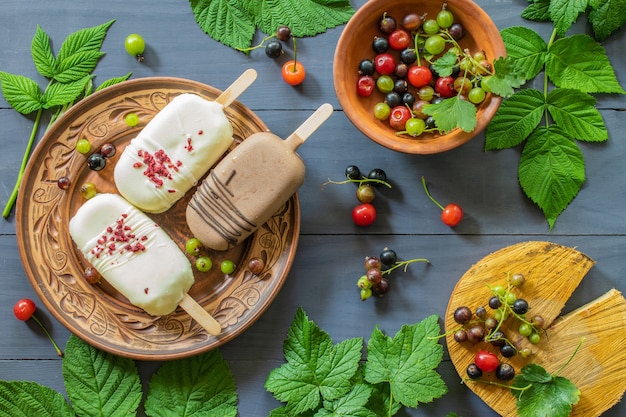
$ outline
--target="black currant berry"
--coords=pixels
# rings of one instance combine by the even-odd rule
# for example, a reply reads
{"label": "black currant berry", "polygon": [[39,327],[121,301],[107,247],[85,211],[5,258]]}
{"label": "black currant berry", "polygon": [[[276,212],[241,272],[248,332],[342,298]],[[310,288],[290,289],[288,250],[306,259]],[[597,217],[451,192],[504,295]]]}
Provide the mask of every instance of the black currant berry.
{"label": "black currant berry", "polygon": [[493,296],[489,299],[489,303],[490,308],[495,309],[499,309],[497,308],[501,307],[501,302],[498,296]]}
{"label": "black currant berry", "polygon": [[106,165],[106,161],[104,157],[104,156],[99,153],[95,153],[91,155],[90,155],[87,161],[88,166],[91,170],[98,171],[102,170]]}
{"label": "black currant berry", "polygon": [[495,373],[497,378],[500,380],[504,381],[508,381],[514,378],[515,376],[515,371],[513,367],[509,364],[507,363],[501,363],[496,369]]}
{"label": "black currant berry", "polygon": [[523,299],[520,298],[514,301],[512,308],[513,310],[516,314],[525,314],[528,310],[529,306],[527,301]]}
{"label": "black currant berry", "polygon": [[505,357],[509,358],[514,356],[518,352],[517,351],[514,347],[509,344],[504,344],[500,349],[500,353]]}
{"label": "black currant berry", "polygon": [[386,14],[384,14],[379,22],[379,30],[385,34],[389,34],[395,30],[397,25],[395,18]]}
{"label": "black currant berry", "polygon": [[466,306],[461,306],[457,308],[456,308],[454,312],[454,319],[457,323],[462,324],[464,324],[470,321],[472,317],[472,312],[470,308]]}
{"label": "black currant berry", "polygon": [[374,52],[378,53],[378,54],[386,52],[389,48],[389,43],[387,39],[383,37],[376,37],[373,42],[372,45]]}
{"label": "black currant berry", "polygon": [[[369,179],[381,181],[386,181],[387,177],[386,172],[379,168],[373,168],[368,174],[367,178]],[[379,186],[382,184],[378,183],[375,182],[371,184],[374,186]]]}
{"label": "black currant berry", "polygon": [[385,248],[381,253],[379,258],[383,265],[390,267],[394,265],[397,261],[397,255],[395,251],[391,249],[387,248]]}
{"label": "black currant berry", "polygon": [[490,335],[488,339],[492,339],[491,342],[492,345],[497,347],[501,347],[505,345],[506,343],[506,337],[503,331],[498,330]]}
{"label": "black currant berry", "polygon": [[385,99],[384,101],[392,108],[393,108],[402,104],[402,98],[399,93],[395,91],[391,91],[385,95]]}
{"label": "black currant berry", "polygon": [[375,66],[372,60],[368,59],[363,59],[359,64],[358,68],[359,74],[364,75],[373,75],[375,71]]}
{"label": "black currant berry", "polygon": [[473,363],[469,365],[468,366],[466,370],[468,377],[472,379],[477,379],[481,377],[482,376],[482,372],[478,366]]}
{"label": "black currant berry", "polygon": [[274,59],[280,56],[283,51],[282,46],[282,44],[276,39],[273,39],[269,40],[265,47],[265,52],[267,56],[273,59]]}
{"label": "black currant berry", "polygon": [[406,92],[402,97],[402,103],[407,106],[412,107],[413,107],[414,104],[416,100],[414,95],[410,92]]}
{"label": "black currant berry", "polygon": [[417,59],[417,54],[414,48],[407,48],[400,53],[400,58],[401,62],[406,64],[409,65],[415,63]]}
{"label": "black currant berry", "polygon": [[359,168],[355,165],[350,165],[346,167],[345,173],[347,178],[354,180],[360,180],[361,178],[361,173]]}

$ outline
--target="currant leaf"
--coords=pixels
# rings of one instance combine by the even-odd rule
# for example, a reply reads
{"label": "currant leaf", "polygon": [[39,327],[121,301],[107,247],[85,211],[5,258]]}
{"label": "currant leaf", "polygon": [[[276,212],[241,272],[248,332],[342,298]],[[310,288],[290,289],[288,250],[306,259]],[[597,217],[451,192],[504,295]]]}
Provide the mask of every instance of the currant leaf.
{"label": "currant leaf", "polygon": [[501,57],[494,62],[495,75],[485,77],[481,82],[485,84],[491,92],[502,97],[508,97],[514,94],[514,89],[523,85],[526,81],[523,71],[520,65],[518,65],[516,60],[508,56],[506,57]]}
{"label": "currant leaf", "polygon": [[432,63],[432,67],[439,76],[443,77],[448,76],[452,74],[455,66],[457,64],[458,58],[456,54],[448,51],[443,55]]}
{"label": "currant leaf", "polygon": [[555,417],[566,417],[570,415],[572,410],[572,406],[578,402],[580,396],[580,392],[576,386],[568,379],[564,377],[550,375],[544,368],[539,365],[531,363],[523,367],[520,374],[516,376],[513,382],[511,392],[516,398],[516,404],[518,415],[522,417],[548,416]]}
{"label": "currant leaf", "polygon": [[364,371],[365,380],[372,384],[384,383],[389,384],[392,397],[401,404],[411,407],[415,407],[420,403],[430,402],[446,393],[448,388],[435,369],[441,361],[443,356],[443,347],[438,343],[436,338],[440,330],[438,322],[438,317],[433,315],[424,319],[422,322],[411,325],[403,325],[393,338],[385,335],[379,329],[375,328],[367,345],[368,358]]}
{"label": "currant leaf", "polygon": [[536,129],[527,140],[522,153],[518,169],[518,176],[521,187],[528,198],[538,205],[543,212],[551,231],[557,218],[578,193],[585,179],[585,169],[583,155],[571,137],[555,124],[548,127],[542,126]]}
{"label": "currant leaf", "polygon": [[507,54],[523,72],[524,80],[531,80],[544,68],[547,49],[547,43],[534,31],[524,27],[517,26],[504,29],[500,32],[505,44]]}
{"label": "currant leaf", "polygon": [[485,150],[492,150],[508,148],[516,146],[523,142],[535,129],[539,124],[542,119],[545,105],[544,95],[539,91],[534,89],[524,89],[517,92],[512,96],[504,100],[496,112],[492,120],[487,127],[485,137]]}
{"label": "currant leaf", "polygon": [[477,123],[476,118],[476,106],[469,102],[456,97],[452,97],[435,104],[428,104],[423,107],[423,113],[433,117],[440,132],[446,133],[458,127],[466,132],[472,132],[475,128]]}
{"label": "currant leaf", "polygon": [[593,97],[588,94],[572,89],[557,88],[551,91],[548,95],[546,100],[547,108],[555,122],[559,126],[570,136],[582,141],[591,142],[598,142],[608,140],[608,133],[600,113],[595,107],[596,101]]}
{"label": "currant leaf", "polygon": [[283,345],[284,354],[287,363],[271,371],[264,386],[268,391],[272,392],[276,399],[287,403],[288,410],[292,413],[298,414],[314,409],[319,406],[322,400],[329,401],[336,400],[350,391],[351,387],[350,379],[356,374],[361,357],[362,339],[358,338],[348,339],[334,346],[329,335],[308,319],[302,308],[299,308],[289,329],[288,336]]}
{"label": "currant leaf", "polygon": [[376,413],[366,407],[368,401],[372,392],[372,386],[362,383],[358,383],[353,386],[353,389],[344,396],[333,401],[324,401],[324,408],[318,411],[315,415],[315,417],[332,417],[343,416],[366,417],[377,417]]}
{"label": "currant leaf", "polygon": [[545,70],[546,74],[557,87],[576,89],[588,93],[613,93],[626,94],[618,82],[605,50],[602,46],[587,35],[572,35],[554,42],[548,51]]}

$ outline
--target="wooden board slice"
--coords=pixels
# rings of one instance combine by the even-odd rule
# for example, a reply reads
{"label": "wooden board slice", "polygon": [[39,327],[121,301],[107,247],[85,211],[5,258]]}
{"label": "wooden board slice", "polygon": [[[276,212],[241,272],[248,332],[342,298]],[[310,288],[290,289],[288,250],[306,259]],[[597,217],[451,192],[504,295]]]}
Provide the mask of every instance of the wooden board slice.
{"label": "wooden board slice", "polygon": [[[548,242],[531,241],[510,246],[488,255],[468,270],[457,283],[449,302],[445,318],[446,340],[450,356],[461,379],[467,378],[466,367],[473,362],[476,351],[486,349],[499,355],[502,360],[513,365],[517,372],[527,363],[538,363],[549,372],[555,372],[568,360],[584,336],[583,344],[571,363],[560,374],[570,379],[581,391],[580,400],[573,408],[571,416],[586,417],[599,416],[620,400],[626,390],[626,349],[622,348],[626,327],[626,301],[619,291],[613,289],[597,299],[564,316],[558,317],[568,299],[595,262],[584,254],[574,249]],[[486,306],[491,294],[488,286],[506,284],[507,274],[522,273],[526,278],[525,284],[516,291],[517,295],[529,301],[530,307],[527,317],[538,314],[544,317],[546,330],[538,344],[533,345],[516,333],[519,322],[511,318],[505,322],[504,331],[518,349],[529,347],[535,353],[525,360],[519,355],[508,359],[501,356],[496,348],[487,343],[455,343],[451,330],[460,327],[453,319],[453,312],[457,307],[465,305],[473,310],[482,305]],[[516,416],[515,398],[511,395],[508,389],[470,381],[466,385],[501,416]],[[494,375],[483,375],[483,379],[497,381]],[[487,310],[491,315],[492,311],[487,305]]]}

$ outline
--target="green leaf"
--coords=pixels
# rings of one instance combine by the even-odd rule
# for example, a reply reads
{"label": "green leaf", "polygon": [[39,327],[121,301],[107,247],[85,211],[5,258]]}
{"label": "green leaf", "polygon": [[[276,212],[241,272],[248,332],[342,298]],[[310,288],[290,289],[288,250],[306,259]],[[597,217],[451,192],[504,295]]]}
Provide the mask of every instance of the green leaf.
{"label": "green leaf", "polygon": [[291,30],[294,37],[312,36],[324,32],[328,29],[346,23],[355,12],[348,0],[262,0],[259,5],[255,15],[255,22],[262,31],[269,34],[274,33],[279,26],[287,24]]}
{"label": "green leaf", "polygon": [[518,170],[519,182],[526,195],[541,208],[551,230],[557,218],[578,193],[585,179],[585,169],[583,155],[571,137],[555,124],[548,127],[539,127],[528,139],[522,153]]}
{"label": "green leaf", "polygon": [[[403,406],[391,397],[390,384],[386,383],[372,384],[373,390],[367,405],[367,408],[374,411],[377,416],[395,415]],[[391,410],[390,407],[390,402],[391,404]]]}
{"label": "green leaf", "polygon": [[329,335],[309,320],[302,308],[298,308],[293,321],[288,331],[288,336],[283,345],[283,350],[287,363],[271,371],[265,383],[265,388],[272,393],[276,399],[286,403],[289,411],[296,414],[315,409],[319,406],[322,400],[332,401],[341,397],[350,391],[352,385],[350,381],[357,371],[359,364],[363,342],[360,338],[347,339],[337,345],[333,346]]}
{"label": "green leaf", "polygon": [[27,416],[48,417],[74,417],[75,413],[62,395],[47,387],[38,384],[34,382],[22,381],[2,381],[0,383],[0,414],[4,417],[23,417]]}
{"label": "green leaf", "polygon": [[539,91],[534,89],[523,89],[503,101],[497,111],[492,120],[487,127],[485,135],[485,150],[491,150],[508,148],[516,146],[523,142],[535,129],[539,124],[543,116],[545,103],[543,94]]}
{"label": "green leaf", "polygon": [[81,79],[72,82],[66,83],[53,82],[49,84],[43,96],[44,108],[47,109],[56,106],[62,106],[74,103],[74,102],[85,90],[87,84],[91,78],[91,75],[87,75]]}
{"label": "green leaf", "polygon": [[80,415],[95,417],[131,416],[136,415],[142,396],[140,379],[134,362],[130,359],[104,352],[84,342],[73,334],[67,342],[63,363],[62,372],[67,393],[75,411]]}
{"label": "green leaf", "polygon": [[55,75],[53,79],[61,83],[67,83],[79,80],[88,75],[94,70],[99,60],[104,54],[103,52],[95,51],[80,51],[64,59],[58,61],[57,73]]}
{"label": "green leaf", "polygon": [[[580,392],[576,386],[568,379],[560,376],[552,376],[539,365],[535,364],[528,364],[522,368],[521,373],[516,376],[513,382],[512,386],[518,389],[511,389],[511,393],[517,398],[516,404],[519,417],[534,417],[539,416],[562,417],[566,417],[570,415],[572,410],[572,405],[576,404],[579,400]],[[519,389],[531,386],[523,391]]]}
{"label": "green leaf", "polygon": [[74,55],[86,52],[99,52],[107,32],[110,27],[116,20],[112,20],[103,24],[93,27],[81,29],[71,34],[65,39],[60,48],[57,57],[57,61],[62,62],[68,59]]}
{"label": "green leaf", "polygon": [[430,115],[434,118],[436,124],[439,131],[446,133],[458,127],[466,132],[470,132],[474,130],[476,126],[476,106],[466,100],[462,100],[457,97],[453,97],[434,104],[428,104],[423,107],[423,113]]}
{"label": "green leaf", "polygon": [[568,135],[582,141],[593,142],[598,142],[608,140],[608,132],[604,124],[601,114],[595,107],[596,101],[592,96],[577,90],[558,88],[549,93],[546,101],[548,110],[557,125],[561,127]]}
{"label": "green leaf", "polygon": [[31,45],[31,55],[37,70],[42,76],[50,79],[54,77],[56,61],[51,49],[51,42],[48,34],[42,30],[38,24]]}
{"label": "green leaf", "polygon": [[0,80],[3,94],[7,102],[16,110],[21,113],[26,115],[38,110],[42,109],[42,94],[38,84],[33,80],[24,76],[11,74],[6,72],[0,71]]}
{"label": "green leaf", "polygon": [[98,91],[108,87],[114,85],[118,84],[127,80],[131,77],[132,73],[133,72],[130,72],[125,75],[120,77],[116,77],[109,79],[105,81],[96,88],[96,91]]}
{"label": "green leaf", "polygon": [[584,12],[588,4],[588,0],[550,0],[549,11],[550,17],[559,36],[564,36],[567,31],[577,19],[580,14]]}
{"label": "green leaf", "polygon": [[516,26],[505,29],[501,31],[501,35],[505,44],[506,52],[508,57],[514,60],[515,64],[523,71],[524,79],[529,80],[533,79],[543,68],[545,63],[547,48],[546,42],[533,30],[528,28]]}
{"label": "green leaf", "polygon": [[236,49],[244,49],[249,47],[253,38],[256,28],[253,16],[247,13],[243,0],[190,0],[190,4],[196,21],[203,31],[217,41]]}
{"label": "green leaf", "polygon": [[324,408],[318,411],[315,415],[315,417],[345,417],[349,416],[356,417],[377,417],[375,413],[367,408],[366,405],[372,392],[372,386],[362,383],[358,383],[353,386],[353,389],[344,396],[333,401],[324,401]]}
{"label": "green leaf", "polygon": [[220,352],[216,349],[199,355],[183,359],[165,362],[150,381],[148,394],[145,404],[146,414],[151,417],[188,416],[223,417],[234,417],[237,413],[237,393],[234,379],[227,363],[223,358]]}
{"label": "green leaf", "polygon": [[447,391],[447,387],[435,369],[441,362],[443,355],[443,347],[437,342],[440,329],[437,316],[433,315],[413,325],[404,325],[393,338],[386,336],[377,327],[373,332],[367,346],[367,361],[364,372],[365,380],[371,384],[386,383],[390,384],[390,391],[394,399],[407,407],[415,407],[420,403],[429,402],[444,395]]}
{"label": "green leaf", "polygon": [[541,22],[550,21],[549,5],[550,7],[550,0],[535,0],[522,12],[521,17],[534,21]]}
{"label": "green leaf", "polygon": [[503,97],[508,97],[514,94],[514,89],[518,88],[524,84],[526,80],[521,67],[518,65],[517,61],[509,57],[502,57],[494,61],[494,66],[495,74],[491,76],[483,77],[480,84],[485,86],[493,93]]}
{"label": "green leaf", "polygon": [[576,89],[588,93],[626,93],[619,84],[603,47],[587,35],[574,35],[555,41],[548,51],[546,63],[546,73],[553,83],[558,87]]}
{"label": "green leaf", "polygon": [[588,14],[588,19],[592,27],[596,40],[603,41],[619,29],[626,24],[626,13],[623,12],[626,10],[626,0],[589,0],[589,5],[591,9]]}
{"label": "green leaf", "polygon": [[447,52],[432,63],[433,68],[438,75],[442,77],[448,76],[452,74],[455,66],[456,66],[458,59],[457,55],[453,52]]}

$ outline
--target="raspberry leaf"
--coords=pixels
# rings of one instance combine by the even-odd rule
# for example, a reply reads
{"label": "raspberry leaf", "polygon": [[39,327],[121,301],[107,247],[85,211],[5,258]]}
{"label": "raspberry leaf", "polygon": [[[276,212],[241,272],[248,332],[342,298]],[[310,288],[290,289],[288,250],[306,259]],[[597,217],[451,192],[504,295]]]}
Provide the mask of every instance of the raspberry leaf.
{"label": "raspberry leaf", "polygon": [[392,339],[375,327],[367,346],[367,360],[364,371],[365,380],[372,384],[388,384],[393,399],[404,406],[415,407],[420,403],[429,402],[444,395],[447,391],[447,387],[435,369],[441,361],[443,356],[443,348],[437,341],[437,337],[440,331],[438,317],[433,315],[416,324],[403,326]]}
{"label": "raspberry leaf", "polygon": [[76,416],[71,407],[66,401],[63,395],[49,388],[33,382],[23,381],[2,381],[0,383],[0,415],[7,416],[18,416],[59,417],[72,417]]}
{"label": "raspberry leaf", "polygon": [[287,338],[284,342],[283,347],[286,363],[270,372],[264,387],[273,394],[275,398],[285,403],[290,415],[302,413],[319,407],[322,401],[333,401],[347,394],[351,389],[350,379],[356,374],[361,357],[362,339],[358,338],[348,339],[334,346],[329,335],[308,319],[302,308],[299,308],[289,329]]}
{"label": "raspberry leaf", "polygon": [[55,72],[56,60],[51,49],[51,42],[48,34],[38,25],[37,26],[36,31],[31,44],[31,52],[32,58],[38,72],[43,76],[50,79],[54,77]]}
{"label": "raspberry leaf", "polygon": [[476,126],[476,106],[465,100],[461,100],[458,96],[447,99],[435,104],[428,104],[423,107],[423,113],[433,117],[440,132],[446,133],[458,127],[466,132],[472,132]]}
{"label": "raspberry leaf", "polygon": [[164,363],[150,381],[148,394],[145,404],[146,414],[152,416],[167,416],[200,415],[208,417],[235,417],[237,413],[237,395],[235,382],[229,367],[218,350],[213,350],[200,355]]}
{"label": "raspberry leaf", "polygon": [[570,136],[582,141],[593,142],[600,142],[608,139],[608,133],[601,115],[595,106],[596,102],[595,98],[585,93],[572,89],[558,88],[550,92],[547,97],[547,108],[555,123],[559,126]]}
{"label": "raspberry leaf", "polygon": [[[514,60],[515,65],[520,67],[523,72],[523,76],[525,80],[529,80],[535,77],[543,68],[545,64],[545,58],[547,50],[547,43],[534,31],[524,27],[517,26],[508,28],[501,31],[501,35],[504,41],[506,49],[507,57]],[[498,73],[496,67],[496,74]]]}
{"label": "raspberry leaf", "polygon": [[142,397],[141,384],[135,363],[130,359],[104,352],[93,347],[72,335],[67,343],[62,369],[66,391],[74,409],[78,415],[93,416],[109,416],[122,414],[135,415]]}
{"label": "raspberry leaf", "polygon": [[552,44],[548,51],[545,70],[548,77],[558,87],[576,89],[588,93],[613,93],[626,94],[618,82],[605,50],[602,46],[587,35],[573,35],[568,37],[559,39]]}
{"label": "raspberry leaf", "polygon": [[190,0],[190,5],[196,20],[201,29],[215,40],[233,48],[242,49],[249,47],[252,41],[256,28],[254,21],[254,17],[246,11],[245,1],[239,0]]}
{"label": "raspberry leaf", "polygon": [[72,103],[85,91],[87,84],[91,79],[91,75],[85,75],[80,79],[66,83],[52,83],[47,86],[43,96],[43,107],[46,109],[56,106],[62,106],[68,103]]}
{"label": "raspberry leaf", "polygon": [[584,12],[588,4],[588,0],[551,0],[549,6],[549,12],[550,16],[558,35],[563,36],[565,35],[567,31],[577,19],[580,14]]}
{"label": "raspberry leaf", "polygon": [[572,410],[572,405],[576,404],[579,400],[580,392],[576,386],[568,379],[564,377],[550,375],[544,368],[537,364],[528,364],[521,369],[521,373],[515,377],[512,386],[511,392],[517,399],[516,404],[518,415],[522,417],[548,416],[555,417],[565,417],[569,416]]}
{"label": "raspberry leaf", "polygon": [[550,0],[534,0],[522,13],[521,15],[523,18],[539,22],[547,21],[550,20],[549,5],[550,7]]}
{"label": "raspberry leaf", "polygon": [[9,73],[0,71],[0,81],[3,94],[8,103],[18,112],[26,115],[39,110],[43,108],[42,100],[43,96],[37,83],[33,80],[24,76]]}
{"label": "raspberry leaf", "polygon": [[77,54],[85,52],[99,52],[103,43],[105,37],[108,30],[115,21],[114,19],[103,24],[88,28],[81,29],[68,35],[61,45],[56,59],[61,62]]}
{"label": "raspberry leaf", "polygon": [[626,13],[623,12],[626,10],[626,0],[589,0],[589,5],[591,9],[588,14],[588,18],[594,32],[595,38],[600,41],[604,40],[624,25],[626,24]]}
{"label": "raspberry leaf", "polygon": [[527,196],[541,208],[551,230],[553,228],[557,218],[578,193],[585,179],[585,169],[583,155],[571,137],[555,124],[548,127],[542,126],[536,129],[528,139],[523,149],[518,169],[518,174],[520,185]]}
{"label": "raspberry leaf", "polygon": [[348,0],[262,0],[259,5],[255,15],[255,22],[264,33],[274,33],[280,25],[288,25],[293,35],[297,37],[312,36],[324,32],[329,28],[335,27],[348,21],[354,12]]}
{"label": "raspberry leaf", "polygon": [[117,84],[118,84],[129,79],[132,74],[132,71],[131,73],[127,73],[126,75],[119,77],[114,77],[103,82],[96,88],[96,92],[110,86]]}
{"label": "raspberry leaf", "polygon": [[543,116],[545,101],[543,95],[540,91],[533,89],[525,89],[517,92],[512,96],[503,101],[486,130],[485,145],[485,150],[492,150],[508,148],[516,146],[523,142],[534,130],[539,124]]}

